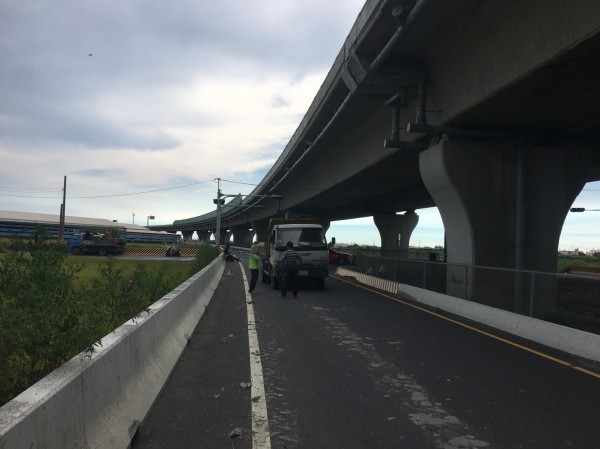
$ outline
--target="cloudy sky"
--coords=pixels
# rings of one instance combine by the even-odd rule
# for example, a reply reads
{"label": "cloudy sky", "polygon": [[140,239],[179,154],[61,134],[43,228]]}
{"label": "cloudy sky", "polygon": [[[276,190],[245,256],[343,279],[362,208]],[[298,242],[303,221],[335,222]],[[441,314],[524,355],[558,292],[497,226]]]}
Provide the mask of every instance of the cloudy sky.
{"label": "cloudy sky", "polygon": [[[224,179],[222,190],[225,194],[249,193],[280,155],[317,92],[362,7],[365,0],[222,0],[210,2],[206,0],[105,0],[101,2],[88,0],[0,0],[0,210],[59,214],[63,179],[67,175],[67,214],[146,224],[149,214],[157,225],[210,212],[217,190],[216,178]],[[379,236],[370,218],[333,225],[329,234],[342,241],[379,244]],[[412,241],[423,246],[443,243],[443,226],[436,210],[420,211],[421,219]],[[600,242],[589,226],[575,230],[566,245],[600,246]],[[598,221],[589,212],[576,220]],[[576,240],[583,232],[588,240]],[[592,202],[580,206],[591,208]]]}
{"label": "cloudy sky", "polygon": [[235,182],[223,183],[224,193],[248,193],[259,182],[282,151],[307,110],[362,7],[365,0],[262,0],[258,1],[156,0],[63,0],[56,2],[37,0],[0,0],[0,209],[50,213],[59,213],[63,176],[67,175],[67,214],[132,221],[134,212],[138,224],[155,214],[157,225],[211,211],[218,177]]}

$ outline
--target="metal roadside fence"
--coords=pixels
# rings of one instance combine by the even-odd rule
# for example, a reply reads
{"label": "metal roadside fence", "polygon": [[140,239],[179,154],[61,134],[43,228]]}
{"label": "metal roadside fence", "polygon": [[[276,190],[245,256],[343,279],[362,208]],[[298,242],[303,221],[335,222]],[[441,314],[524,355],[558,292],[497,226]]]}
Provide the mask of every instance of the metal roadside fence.
{"label": "metal roadside fence", "polygon": [[411,254],[398,252],[358,251],[356,258],[356,271],[400,283],[452,296],[512,312],[553,322],[593,333],[600,334],[600,270],[573,270],[569,273],[548,273],[446,263],[437,261],[441,254],[434,252],[422,252]]}

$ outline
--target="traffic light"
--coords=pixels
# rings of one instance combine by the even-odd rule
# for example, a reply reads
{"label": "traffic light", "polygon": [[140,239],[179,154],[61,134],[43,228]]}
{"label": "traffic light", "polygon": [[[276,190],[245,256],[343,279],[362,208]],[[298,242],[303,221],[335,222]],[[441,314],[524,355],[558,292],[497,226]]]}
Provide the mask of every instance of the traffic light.
{"label": "traffic light", "polygon": [[584,212],[585,210],[585,208],[579,207],[574,207],[569,210],[572,212]]}

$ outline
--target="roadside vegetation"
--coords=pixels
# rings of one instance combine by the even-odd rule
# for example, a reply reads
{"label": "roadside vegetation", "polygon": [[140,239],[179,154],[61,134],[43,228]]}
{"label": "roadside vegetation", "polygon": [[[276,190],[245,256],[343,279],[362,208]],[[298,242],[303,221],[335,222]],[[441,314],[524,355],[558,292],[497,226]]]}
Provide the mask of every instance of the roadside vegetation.
{"label": "roadside vegetation", "polygon": [[0,255],[0,405],[5,403],[80,352],[92,353],[94,344],[125,322],[144,313],[150,305],[193,275],[213,260],[220,253],[215,246],[204,246],[193,262],[153,261],[131,261],[109,258],[68,258],[65,245],[47,239],[44,230],[40,226],[31,240],[12,239],[9,246],[3,241],[0,246],[6,250]]}

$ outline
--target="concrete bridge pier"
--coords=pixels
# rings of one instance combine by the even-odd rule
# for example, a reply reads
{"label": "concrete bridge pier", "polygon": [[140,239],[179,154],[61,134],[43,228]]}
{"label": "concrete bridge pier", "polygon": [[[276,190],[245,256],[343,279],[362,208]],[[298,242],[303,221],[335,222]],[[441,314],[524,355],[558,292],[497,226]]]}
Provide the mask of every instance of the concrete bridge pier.
{"label": "concrete bridge pier", "polygon": [[255,237],[254,239],[255,233],[256,233],[254,229],[249,229],[246,231],[245,240],[246,241],[248,247],[252,246],[253,241],[254,243]]}
{"label": "concrete bridge pier", "polygon": [[381,247],[382,251],[396,251],[400,250],[402,254],[406,254],[409,248],[410,240],[413,231],[417,225],[419,218],[417,214],[413,211],[407,211],[404,215],[388,214],[377,214],[373,216],[374,222],[379,231],[381,240]]}
{"label": "concrete bridge pier", "polygon": [[266,220],[257,220],[252,222],[252,226],[256,235],[256,239],[260,242],[266,242],[266,240],[268,229],[269,221],[268,219]]}
{"label": "concrete bridge pier", "polygon": [[182,231],[183,240],[187,242],[192,240],[193,235],[194,231]]}
{"label": "concrete bridge pier", "polygon": [[250,224],[245,224],[241,226],[232,227],[232,231],[231,234],[233,234],[234,244],[237,246],[250,247],[252,243],[252,236],[254,235],[254,231],[249,231]]}
{"label": "concrete bridge pier", "polygon": [[[556,274],[556,259],[561,230],[569,209],[586,182],[590,152],[583,150],[536,147],[512,142],[494,142],[449,140],[431,147],[420,154],[420,169],[423,180],[439,209],[445,227],[448,259],[447,294],[473,300],[498,308],[541,317],[556,310],[556,276],[514,272],[522,269]],[[509,270],[493,270],[483,266]]]}
{"label": "concrete bridge pier", "polygon": [[196,233],[200,242],[208,242],[210,241],[211,231],[203,230],[195,230]]}
{"label": "concrete bridge pier", "polygon": [[[231,232],[227,232],[230,230],[227,228],[221,228],[220,233],[220,242],[216,242],[216,244],[224,245],[228,243],[232,244],[231,243],[231,237],[233,233]],[[216,239],[216,235],[215,233],[215,237]]]}
{"label": "concrete bridge pier", "polygon": [[237,227],[232,227],[231,230],[230,234],[232,235],[235,246],[245,246],[245,233],[246,229],[244,227],[240,226],[235,226]]}

